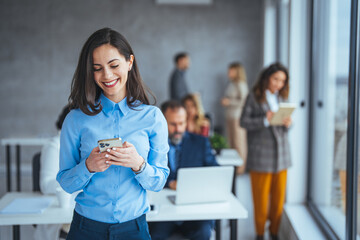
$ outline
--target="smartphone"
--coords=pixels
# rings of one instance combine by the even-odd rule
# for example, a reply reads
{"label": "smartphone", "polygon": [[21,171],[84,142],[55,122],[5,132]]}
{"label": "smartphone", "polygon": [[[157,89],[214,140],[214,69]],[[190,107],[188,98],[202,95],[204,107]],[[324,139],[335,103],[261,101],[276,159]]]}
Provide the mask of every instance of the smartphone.
{"label": "smartphone", "polygon": [[103,152],[110,148],[117,147],[122,147],[122,139],[120,138],[113,138],[111,139],[106,139],[100,140],[99,139],[98,144],[100,151],[101,152]]}

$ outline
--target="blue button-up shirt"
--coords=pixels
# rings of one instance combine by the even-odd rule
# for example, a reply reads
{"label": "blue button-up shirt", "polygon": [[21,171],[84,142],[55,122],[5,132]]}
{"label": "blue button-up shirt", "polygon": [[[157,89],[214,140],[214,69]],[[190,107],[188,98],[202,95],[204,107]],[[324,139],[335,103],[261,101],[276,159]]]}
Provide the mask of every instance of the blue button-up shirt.
{"label": "blue button-up shirt", "polygon": [[[81,215],[94,220],[109,223],[121,223],[137,218],[148,211],[149,207],[146,190],[159,191],[163,188],[169,174],[167,153],[169,149],[167,123],[161,111],[156,107],[143,104],[133,110],[127,105],[126,98],[119,103],[113,102],[101,94],[100,99],[103,110],[95,116],[88,116],[78,109],[72,110],[67,116],[62,127],[60,143],[60,167],[57,180],[65,191],[71,193],[82,190],[76,198],[75,210]],[[112,138],[121,137],[123,141],[127,141],[133,144],[138,152],[148,163],[144,171],[137,175],[129,168],[113,165],[103,172],[90,173],[86,166],[85,161],[96,146],[98,140]]]}

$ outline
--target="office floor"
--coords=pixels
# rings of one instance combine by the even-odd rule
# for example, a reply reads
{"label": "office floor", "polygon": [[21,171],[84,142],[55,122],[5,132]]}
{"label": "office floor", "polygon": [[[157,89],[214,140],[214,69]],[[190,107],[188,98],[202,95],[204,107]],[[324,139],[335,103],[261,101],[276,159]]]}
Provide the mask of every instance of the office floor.
{"label": "office floor", "polygon": [[[249,175],[245,174],[237,177],[237,195],[240,200],[248,211],[249,213],[249,218],[242,220],[238,220],[238,240],[251,240],[255,239],[255,233],[253,221],[253,213],[252,204],[251,189]],[[21,226],[21,240],[33,240],[33,236],[34,228],[31,226]],[[12,232],[11,227],[0,227],[0,239],[11,240]],[[30,174],[22,175],[22,181],[23,191],[31,191],[31,178]],[[229,239],[230,234],[229,229],[229,221],[222,221],[222,239],[225,240]],[[5,184],[0,189],[0,197],[5,193]],[[0,181],[1,183],[5,182],[5,175],[2,173],[0,173],[0,179],[3,179],[4,181]]]}

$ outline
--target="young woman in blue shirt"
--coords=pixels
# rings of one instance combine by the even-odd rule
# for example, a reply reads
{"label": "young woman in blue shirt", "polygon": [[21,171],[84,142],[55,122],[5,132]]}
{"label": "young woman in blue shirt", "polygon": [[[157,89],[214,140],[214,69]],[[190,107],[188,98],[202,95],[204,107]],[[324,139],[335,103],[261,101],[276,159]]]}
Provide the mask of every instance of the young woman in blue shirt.
{"label": "young woman in blue shirt", "polygon": [[[108,28],[104,28],[97,31],[91,35],[83,46],[73,80],[69,99],[72,110],[65,119],[61,133],[60,146],[60,169],[56,179],[64,190],[70,193],[81,191],[76,198],[76,205],[68,239],[118,239],[151,239],[144,214],[150,210],[146,190],[155,191],[160,191],[165,184],[169,173],[167,161],[168,143],[168,134],[166,121],[159,109],[150,105],[145,86],[141,78],[133,51],[127,40],[120,33]],[[121,137],[124,143],[122,148],[113,148],[101,153],[97,145],[98,140]]]}

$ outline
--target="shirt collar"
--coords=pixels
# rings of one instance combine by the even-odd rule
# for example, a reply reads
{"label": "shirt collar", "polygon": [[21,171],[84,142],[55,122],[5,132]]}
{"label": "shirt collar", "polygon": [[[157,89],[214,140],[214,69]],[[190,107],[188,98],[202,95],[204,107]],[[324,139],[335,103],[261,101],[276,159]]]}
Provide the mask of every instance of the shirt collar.
{"label": "shirt collar", "polygon": [[271,93],[271,91],[267,89],[265,90],[266,96],[270,96],[268,97],[272,96],[276,97],[280,94],[279,93],[278,91],[274,93]]}
{"label": "shirt collar", "polygon": [[100,102],[103,108],[102,111],[106,114],[108,115],[111,112],[117,109],[119,109],[121,113],[122,112],[124,116],[128,113],[130,109],[127,103],[127,97],[126,97],[121,101],[118,103],[116,103],[107,98],[103,93],[101,93],[100,98]]}

